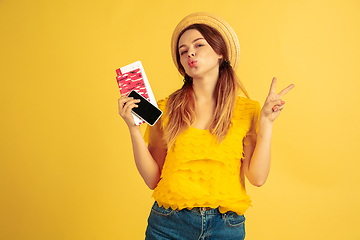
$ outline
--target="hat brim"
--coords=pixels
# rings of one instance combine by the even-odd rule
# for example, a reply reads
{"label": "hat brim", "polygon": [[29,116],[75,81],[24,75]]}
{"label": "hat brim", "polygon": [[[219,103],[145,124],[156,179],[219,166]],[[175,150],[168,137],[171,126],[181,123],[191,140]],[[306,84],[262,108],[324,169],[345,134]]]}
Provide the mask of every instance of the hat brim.
{"label": "hat brim", "polygon": [[207,25],[219,31],[224,40],[226,44],[228,49],[229,59],[230,63],[234,70],[238,70],[237,69],[239,65],[240,55],[240,47],[238,39],[236,34],[229,24],[221,18],[211,13],[201,12],[195,13],[189,15],[182,19],[176,27],[173,33],[171,43],[171,47],[172,57],[175,65],[178,69],[178,65],[176,59],[176,53],[178,47],[177,45],[177,41],[181,32],[186,28],[194,24],[202,24]]}

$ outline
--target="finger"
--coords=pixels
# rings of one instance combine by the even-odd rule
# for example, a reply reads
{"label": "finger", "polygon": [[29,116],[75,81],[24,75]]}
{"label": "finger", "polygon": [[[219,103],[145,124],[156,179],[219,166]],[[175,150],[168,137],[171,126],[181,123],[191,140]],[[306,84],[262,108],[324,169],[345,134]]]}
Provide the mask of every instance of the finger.
{"label": "finger", "polygon": [[133,97],[129,97],[125,96],[126,97],[121,97],[118,101],[119,103],[119,107],[122,107],[120,108],[124,107],[125,104],[129,104],[131,102],[140,102],[140,100],[132,98]]}
{"label": "finger", "polygon": [[123,117],[132,115],[131,114],[131,112],[133,108],[137,108],[139,106],[134,103],[128,104],[129,103],[125,104],[123,109],[121,109],[120,114]]}
{"label": "finger", "polygon": [[284,109],[284,105],[280,106],[276,105],[272,107],[272,111],[275,112],[279,111],[279,112],[283,110]]}
{"label": "finger", "polygon": [[273,100],[266,103],[268,107],[269,105],[269,107],[272,106],[270,107],[275,106],[281,106],[285,104],[285,101],[284,101],[280,99],[275,99],[277,100]]}
{"label": "finger", "polygon": [[279,108],[283,108],[283,107],[285,103],[286,102],[280,99],[275,99],[277,100],[269,101],[266,105],[266,107],[270,109],[270,107],[273,112],[274,112],[278,110]]}
{"label": "finger", "polygon": [[272,83],[271,84],[269,93],[274,92],[275,92],[277,79],[276,78],[275,76],[272,80]]}
{"label": "finger", "polygon": [[279,98],[281,98],[295,86],[296,85],[292,84],[290,85],[284,89],[278,94]]}
{"label": "finger", "polygon": [[135,104],[140,102],[140,99],[135,99],[133,100],[132,100],[125,102],[123,106],[123,110],[124,112],[129,111],[131,111],[132,108],[137,107],[139,106]]}
{"label": "finger", "polygon": [[122,96],[122,97],[118,99],[119,104],[122,103],[123,104],[128,101],[133,99],[126,96]]}

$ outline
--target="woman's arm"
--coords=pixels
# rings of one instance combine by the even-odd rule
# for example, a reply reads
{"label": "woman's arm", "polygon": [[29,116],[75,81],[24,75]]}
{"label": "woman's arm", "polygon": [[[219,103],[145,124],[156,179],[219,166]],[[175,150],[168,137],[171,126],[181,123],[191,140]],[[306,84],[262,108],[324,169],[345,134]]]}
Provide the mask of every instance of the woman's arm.
{"label": "woman's arm", "polygon": [[294,87],[293,83],[283,90],[278,94],[275,93],[276,83],[276,78],[273,78],[269,94],[261,111],[259,119],[258,128],[257,138],[248,145],[244,145],[244,157],[242,165],[243,170],[245,175],[248,179],[250,183],[254,185],[259,187],[263,185],[266,181],[270,170],[271,154],[271,141],[273,125],[274,120],[278,117],[281,111],[284,107],[285,102],[281,98],[289,91]]}
{"label": "woman's arm", "polygon": [[272,124],[266,123],[260,113],[259,125],[257,137],[255,142],[253,142],[249,145],[244,145],[244,157],[242,165],[244,173],[247,178],[252,185],[260,187],[265,183],[269,173],[270,167],[271,157],[271,144],[272,128]]}
{"label": "woman's arm", "polygon": [[133,148],[133,153],[136,166],[140,174],[149,188],[153,190],[157,185],[160,179],[160,168],[158,164],[152,156],[149,151],[146,145],[140,130],[130,130],[131,139]]}
{"label": "woman's arm", "polygon": [[[152,152],[154,155],[151,154],[145,142],[140,130],[140,126],[135,125],[131,112],[131,109],[138,106],[135,104],[139,101],[123,96],[118,100],[119,106],[119,113],[126,123],[129,129],[132,143],[134,157],[137,168],[140,174],[149,188],[154,189],[157,185],[160,179],[160,175],[163,162],[158,156],[162,156],[160,149],[155,148]],[[160,162],[161,164],[161,169],[160,166]],[[155,158],[154,160],[153,155]]]}

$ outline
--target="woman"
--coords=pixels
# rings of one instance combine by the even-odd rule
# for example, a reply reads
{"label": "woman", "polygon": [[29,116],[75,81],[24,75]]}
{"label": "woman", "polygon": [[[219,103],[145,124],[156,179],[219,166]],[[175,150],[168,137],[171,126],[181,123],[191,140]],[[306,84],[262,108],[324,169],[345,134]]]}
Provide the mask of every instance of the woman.
{"label": "woman", "polygon": [[[146,239],[245,239],[244,213],[251,204],[250,197],[245,193],[244,174],[252,185],[260,186],[266,182],[270,167],[270,146],[273,123],[284,107],[285,102],[281,99],[294,85],[289,86],[276,95],[275,91],[276,79],[272,81],[269,94],[261,111],[258,102],[250,100],[244,88],[236,77],[234,69],[238,66],[240,49],[236,34],[226,22],[213,14],[205,13],[195,13],[184,18],[175,29],[172,40],[172,53],[175,65],[184,77],[184,87],[157,103],[164,113],[161,119],[154,126],[147,129],[146,136],[147,146],[140,132],[139,127],[135,125],[130,110],[136,106],[137,101],[124,96],[119,99],[119,112],[128,126],[131,136],[135,161],[139,172],[150,189],[154,189],[153,195],[155,202],[148,220]],[[246,97],[238,96],[241,91]]]}

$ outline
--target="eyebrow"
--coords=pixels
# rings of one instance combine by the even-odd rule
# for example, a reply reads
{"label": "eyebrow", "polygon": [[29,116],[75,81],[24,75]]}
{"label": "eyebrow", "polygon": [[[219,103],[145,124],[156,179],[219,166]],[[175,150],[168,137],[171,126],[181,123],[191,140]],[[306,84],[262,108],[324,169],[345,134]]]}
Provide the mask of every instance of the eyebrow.
{"label": "eyebrow", "polygon": [[[203,39],[205,38],[202,37],[198,38],[192,41],[192,43],[193,43],[199,40]],[[182,48],[180,47],[184,47],[187,45],[184,44],[180,46],[179,47],[178,49]]]}

